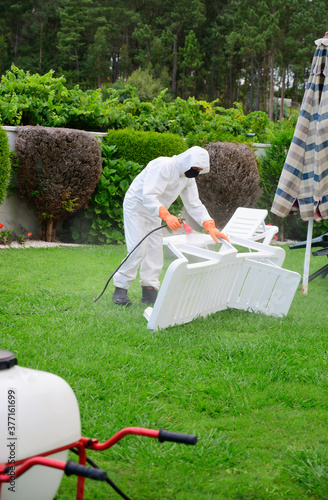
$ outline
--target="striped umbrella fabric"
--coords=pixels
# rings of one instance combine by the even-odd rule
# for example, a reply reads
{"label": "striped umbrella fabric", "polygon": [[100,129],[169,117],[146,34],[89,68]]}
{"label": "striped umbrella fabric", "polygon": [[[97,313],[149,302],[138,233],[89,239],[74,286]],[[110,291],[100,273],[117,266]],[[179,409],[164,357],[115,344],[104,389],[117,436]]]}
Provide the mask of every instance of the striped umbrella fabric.
{"label": "striped umbrella fabric", "polygon": [[328,219],[328,56],[328,32],[325,37],[316,41],[316,48],[312,63],[309,79],[306,86],[300,113],[296,126],[293,139],[282,171],[271,210],[275,214],[283,218],[294,212],[299,212],[301,217],[304,221]]}

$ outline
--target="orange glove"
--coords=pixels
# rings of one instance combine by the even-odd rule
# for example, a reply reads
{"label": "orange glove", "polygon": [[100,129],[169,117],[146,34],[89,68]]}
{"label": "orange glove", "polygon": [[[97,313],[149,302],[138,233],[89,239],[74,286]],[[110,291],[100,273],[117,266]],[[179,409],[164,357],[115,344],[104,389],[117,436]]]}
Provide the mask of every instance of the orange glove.
{"label": "orange glove", "polygon": [[203,223],[203,225],[205,229],[211,236],[216,243],[218,243],[218,238],[221,238],[225,240],[229,243],[231,243],[230,242],[226,235],[218,230],[215,226],[215,224],[214,220],[208,220]]}
{"label": "orange glove", "polygon": [[170,214],[168,210],[163,206],[160,206],[159,211],[159,217],[167,223],[168,227],[174,231],[178,229],[182,228],[182,226],[177,217]]}

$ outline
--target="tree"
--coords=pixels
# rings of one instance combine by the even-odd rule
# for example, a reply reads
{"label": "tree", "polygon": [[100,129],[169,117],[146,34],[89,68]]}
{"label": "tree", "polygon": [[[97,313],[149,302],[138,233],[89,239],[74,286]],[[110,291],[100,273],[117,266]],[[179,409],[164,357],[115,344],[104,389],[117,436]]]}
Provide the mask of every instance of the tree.
{"label": "tree", "polygon": [[[284,102],[286,86],[286,81],[288,77],[288,72],[295,66],[296,68],[303,67],[309,68],[311,63],[314,52],[314,40],[322,37],[325,31],[325,19],[321,19],[320,13],[324,11],[325,7],[325,2],[321,0],[307,1],[309,0],[290,0],[285,8],[280,15],[279,43],[280,47],[280,59],[279,63],[281,74],[281,89],[280,94],[281,100],[279,118],[283,118],[284,114]],[[312,53],[309,54],[308,47],[312,47]],[[321,33],[320,37],[315,33]]]}
{"label": "tree", "polygon": [[33,0],[17,0],[14,2],[7,2],[3,0],[0,3],[0,7],[3,21],[4,21],[7,28],[8,52],[10,63],[13,62],[17,63],[19,60],[23,50],[27,43],[26,34],[27,27],[31,24],[31,16],[33,5]]}
{"label": "tree", "polygon": [[131,86],[135,88],[140,101],[147,101],[149,102],[159,95],[162,89],[160,81],[153,78],[151,73],[149,69],[144,71],[140,69],[138,69],[128,78],[126,83]]}
{"label": "tree", "polygon": [[5,23],[2,19],[0,22],[0,75],[4,73],[7,67],[8,61],[8,47],[7,34],[6,30]]}
{"label": "tree", "polygon": [[75,63],[75,69],[77,81],[80,82],[80,61],[79,63],[80,50],[82,50],[83,42],[83,35],[86,29],[85,20],[88,19],[88,7],[90,4],[90,0],[62,0],[62,5],[59,10],[61,26],[57,34],[58,43],[57,46],[59,52],[66,62],[68,62],[70,67],[72,61]]}
{"label": "tree", "polygon": [[30,37],[33,38],[35,46],[35,70],[42,72],[49,71],[53,66],[53,62],[56,55],[55,49],[56,41],[56,30],[58,19],[58,15],[56,11],[56,6],[53,0],[35,0],[31,17],[31,23],[29,29]]}
{"label": "tree", "polygon": [[102,26],[97,29],[94,39],[94,43],[89,46],[88,51],[88,62],[91,69],[97,76],[97,87],[101,88],[102,81],[102,77],[106,63],[107,51],[107,45],[108,29],[106,26]]}
{"label": "tree", "polygon": [[183,48],[180,48],[179,52],[181,55],[181,62],[180,64],[183,69],[183,75],[181,79],[182,89],[182,97],[185,98],[196,94],[196,87],[197,83],[200,79],[200,74],[203,63],[203,55],[200,50],[200,46],[195,33],[192,29],[188,34],[185,40],[185,44]]}
{"label": "tree", "polygon": [[181,44],[181,39],[184,33],[184,30],[188,30],[187,34],[191,29],[195,29],[205,22],[206,18],[205,15],[204,2],[200,0],[181,0],[177,2],[174,0],[168,0],[165,4],[165,10],[156,22],[168,31],[172,33],[173,37],[173,51],[172,55],[173,59],[172,66],[172,90],[175,96],[177,94],[178,84],[178,58],[179,48]]}
{"label": "tree", "polygon": [[222,105],[232,107],[235,101],[242,102],[245,111],[256,109],[268,110],[269,116],[273,118],[273,105],[277,84],[281,87],[282,101],[286,92],[294,101],[299,100],[313,54],[313,41],[325,34],[327,0],[251,0],[244,2],[235,0],[110,0],[0,0],[2,18],[0,22],[0,75],[9,69],[12,63],[25,71],[46,73],[52,70],[65,77],[69,86],[80,85],[84,90],[113,84],[118,80],[125,82],[137,70],[150,71],[153,78],[162,80],[171,90],[173,96],[200,96],[208,100],[219,98]]}
{"label": "tree", "polygon": [[249,87],[248,104],[247,109],[252,113],[255,100],[255,109],[259,111],[260,103],[260,94],[262,67],[263,61],[270,47],[270,41],[277,30],[277,11],[279,0],[271,5],[271,0],[251,0],[246,4],[242,3],[238,0],[232,0],[229,6],[225,19],[231,23],[231,29],[226,39],[229,48],[228,51],[232,57],[237,55],[243,58],[244,62],[243,66],[244,72],[242,76],[245,82],[244,87]]}

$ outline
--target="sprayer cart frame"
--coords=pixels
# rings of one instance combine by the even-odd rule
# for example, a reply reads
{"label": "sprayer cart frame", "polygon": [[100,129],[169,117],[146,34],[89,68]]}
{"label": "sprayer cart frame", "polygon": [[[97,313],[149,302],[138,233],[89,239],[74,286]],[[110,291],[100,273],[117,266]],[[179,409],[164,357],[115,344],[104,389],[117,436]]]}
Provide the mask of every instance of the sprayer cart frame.
{"label": "sprayer cart frame", "polygon": [[[164,429],[158,430],[136,427],[127,427],[114,434],[111,438],[103,443],[100,443],[97,439],[82,437],[77,441],[57,449],[49,451],[37,456],[35,456],[16,462],[15,479],[22,475],[33,466],[39,465],[64,471],[66,475],[78,475],[76,500],[84,500],[85,477],[100,481],[106,481],[123,499],[130,500],[108,477],[106,471],[99,468],[92,461],[87,458],[86,449],[101,451],[111,448],[123,438],[128,435],[134,435],[148,437],[157,439],[161,442],[168,441],[192,445],[197,444],[197,436],[167,431]],[[79,459],[78,463],[71,460],[64,462],[47,456],[64,450],[70,450],[76,453]],[[11,482],[12,478],[9,472],[12,465],[9,464],[5,465],[0,465],[0,500],[1,498],[1,488],[3,483]],[[86,466],[88,461],[92,466]]]}

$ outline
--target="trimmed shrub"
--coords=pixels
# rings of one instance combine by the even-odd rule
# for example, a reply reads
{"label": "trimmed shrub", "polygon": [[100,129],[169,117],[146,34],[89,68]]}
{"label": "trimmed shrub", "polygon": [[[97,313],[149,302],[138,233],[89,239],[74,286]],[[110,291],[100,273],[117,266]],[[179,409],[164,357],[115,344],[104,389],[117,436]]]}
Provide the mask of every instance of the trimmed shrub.
{"label": "trimmed shrub", "polygon": [[166,156],[170,157],[183,152],[187,149],[187,146],[182,138],[175,134],[169,133],[147,132],[130,129],[123,129],[119,130],[109,130],[104,140],[105,144],[117,146],[115,156],[118,158],[122,158],[127,161],[132,161],[145,166],[152,160],[161,156]]}
{"label": "trimmed shrub", "polygon": [[0,127],[0,203],[2,203],[6,195],[6,192],[10,177],[10,172],[11,168],[9,144],[6,132]]}
{"label": "trimmed shrub", "polygon": [[101,157],[99,145],[95,137],[86,132],[67,129],[40,127],[19,127],[15,146],[19,162],[18,171],[18,194],[31,204],[40,220],[42,227],[42,238],[48,241],[54,241],[56,232],[56,225],[58,221],[63,220],[69,215],[87,204],[98,182],[101,171]]}
{"label": "trimmed shrub", "polygon": [[209,153],[210,159],[210,170],[209,174],[197,176],[197,183],[200,197],[218,227],[221,228],[226,224],[238,207],[254,207],[259,199],[262,192],[256,158],[250,147],[244,144],[216,142],[209,144],[206,148]]}

